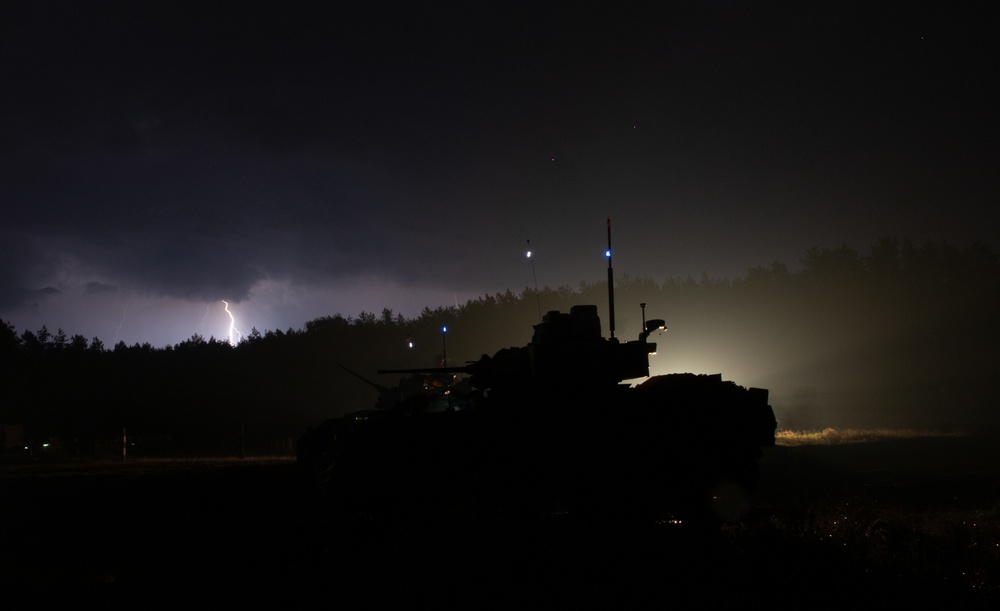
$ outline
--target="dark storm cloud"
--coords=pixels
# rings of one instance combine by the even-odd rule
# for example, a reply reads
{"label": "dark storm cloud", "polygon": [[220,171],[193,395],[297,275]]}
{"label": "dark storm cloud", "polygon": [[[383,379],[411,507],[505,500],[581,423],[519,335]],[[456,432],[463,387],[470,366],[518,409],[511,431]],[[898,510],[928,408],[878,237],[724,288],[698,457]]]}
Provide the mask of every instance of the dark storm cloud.
{"label": "dark storm cloud", "polygon": [[115,293],[120,289],[117,286],[98,282],[89,282],[84,287],[85,292],[88,294],[98,294]]}
{"label": "dark storm cloud", "polygon": [[0,307],[9,308],[22,303],[30,303],[37,299],[40,290],[44,289],[48,283],[59,276],[54,272],[58,266],[46,252],[30,239],[19,233],[0,228]]}
{"label": "dark storm cloud", "polygon": [[793,266],[807,247],[848,242],[862,249],[884,234],[993,243],[997,238],[997,120],[989,76],[996,72],[995,43],[979,16],[951,7],[911,7],[902,13],[866,3],[788,4],[674,3],[662,6],[577,3],[472,4],[183,2],[11,3],[1,39],[3,96],[0,100],[2,233],[16,241],[0,247],[0,306],[33,300],[31,291],[73,281],[195,301],[242,300],[262,279],[322,287],[369,274],[406,286],[477,292],[523,287],[533,281],[522,256],[526,238],[536,247],[539,283],[558,285],[601,277],[602,219],[615,216],[623,269],[660,278],[692,274],[735,275],[778,258]]}
{"label": "dark storm cloud", "polygon": [[[15,36],[8,46],[28,61],[13,68],[27,95],[18,98],[17,119],[3,126],[24,153],[4,168],[16,224],[54,240],[55,248],[86,249],[94,270],[165,295],[196,298],[241,297],[262,274],[307,281],[370,270],[424,280],[419,262],[406,269],[411,232],[428,235],[435,212],[455,218],[462,213],[428,194],[423,170],[433,163],[454,163],[424,155],[427,116],[413,114],[414,107],[437,112],[432,86],[396,67],[395,49],[417,41],[353,35],[344,42],[338,35],[350,30],[328,13],[317,27],[251,3],[232,13],[156,4],[144,9],[119,4],[108,12],[78,7],[34,21],[34,26],[49,30],[44,43]],[[95,238],[90,245],[68,244],[82,231]]]}

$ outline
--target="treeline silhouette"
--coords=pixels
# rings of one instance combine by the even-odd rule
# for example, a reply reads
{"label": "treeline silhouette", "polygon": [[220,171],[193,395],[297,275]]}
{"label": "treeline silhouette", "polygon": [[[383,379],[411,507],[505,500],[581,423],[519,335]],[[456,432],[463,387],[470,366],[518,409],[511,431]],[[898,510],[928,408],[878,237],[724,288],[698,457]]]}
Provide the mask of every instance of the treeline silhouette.
{"label": "treeline silhouette", "polygon": [[[794,272],[781,262],[750,269],[744,278],[673,278],[662,282],[621,274],[616,280],[616,336],[623,341],[636,338],[642,325],[639,303],[646,303],[646,317],[667,319],[670,331],[650,339],[659,343],[659,354],[653,357],[653,374],[680,371],[719,373],[743,385],[769,388],[780,426],[940,426],[996,423],[1000,396],[1000,370],[996,354],[1000,332],[1000,269],[996,253],[980,243],[962,249],[943,243],[881,238],[865,255],[846,246],[809,249]],[[289,441],[324,419],[373,406],[378,392],[343,367],[377,384],[393,386],[400,376],[377,376],[377,369],[463,364],[505,347],[526,344],[541,314],[583,303],[598,304],[607,336],[607,284],[582,282],[578,286],[485,295],[456,307],[427,308],[413,319],[386,310],[345,317],[339,314],[308,321],[302,329],[253,331],[237,345],[196,335],[175,345],[159,348],[143,344],[105,346],[100,340],[46,329],[19,331],[0,320],[0,423],[21,426],[28,440],[58,439],[65,453],[92,454],[101,440],[120,439],[123,429],[152,451],[185,454],[290,451]]]}

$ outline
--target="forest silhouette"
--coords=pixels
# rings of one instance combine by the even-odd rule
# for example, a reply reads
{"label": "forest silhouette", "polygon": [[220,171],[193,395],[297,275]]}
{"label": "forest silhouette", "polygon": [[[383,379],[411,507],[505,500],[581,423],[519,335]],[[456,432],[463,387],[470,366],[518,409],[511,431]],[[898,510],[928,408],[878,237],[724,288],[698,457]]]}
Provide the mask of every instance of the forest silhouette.
{"label": "forest silhouette", "polygon": [[[653,374],[674,372],[719,373],[741,385],[768,388],[780,428],[851,426],[962,428],[1000,425],[1000,372],[996,352],[1000,335],[1000,265],[992,248],[978,243],[961,249],[938,241],[920,244],[888,237],[879,240],[866,255],[846,246],[808,249],[794,272],[781,262],[750,269],[744,278],[675,278],[659,283],[647,277],[620,276],[615,280],[616,336],[624,342],[638,337],[643,315],[666,319],[669,332],[649,338],[660,346],[650,365]],[[100,340],[46,329],[20,331],[0,320],[0,424],[18,426],[29,445],[54,440],[64,455],[92,455],[127,430],[138,454],[199,455],[291,451],[290,443],[310,425],[374,405],[378,391],[343,368],[380,385],[393,386],[400,376],[377,376],[377,370],[436,366],[447,351],[448,365],[462,365],[503,348],[528,344],[541,312],[597,303],[606,336],[608,331],[606,282],[582,283],[578,286],[488,294],[455,307],[426,308],[414,319],[386,310],[346,317],[339,314],[308,321],[302,329],[252,331],[238,344],[197,335],[175,345],[160,347],[143,344],[105,346]]]}

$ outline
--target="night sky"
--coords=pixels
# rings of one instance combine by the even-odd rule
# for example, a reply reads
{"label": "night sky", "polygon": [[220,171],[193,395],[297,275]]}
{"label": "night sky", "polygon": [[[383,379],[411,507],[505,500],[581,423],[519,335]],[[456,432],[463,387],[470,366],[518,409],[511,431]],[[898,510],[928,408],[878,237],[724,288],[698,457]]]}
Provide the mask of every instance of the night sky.
{"label": "night sky", "polygon": [[571,286],[605,278],[605,218],[614,219],[615,271],[662,281],[674,277],[734,278],[777,259],[795,270],[808,248],[847,245],[864,253],[882,236],[1000,246],[998,36],[990,11],[952,3],[776,2],[553,3],[549,2],[167,2],[3,2],[0,18],[0,315],[20,332],[45,326],[105,342],[174,344],[194,335],[227,337],[226,300],[241,331],[296,328],[319,316],[391,309],[406,316],[508,289],[518,292],[536,282],[524,251],[530,239],[538,286]]}

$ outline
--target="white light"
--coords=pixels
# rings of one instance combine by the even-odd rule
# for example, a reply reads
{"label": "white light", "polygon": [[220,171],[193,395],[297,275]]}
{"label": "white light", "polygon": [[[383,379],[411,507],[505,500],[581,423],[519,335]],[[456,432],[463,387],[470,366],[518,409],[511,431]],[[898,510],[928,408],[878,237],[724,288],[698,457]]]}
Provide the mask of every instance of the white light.
{"label": "white light", "polygon": [[532,254],[532,253],[529,249],[526,254],[527,258],[531,258]]}
{"label": "white light", "polygon": [[234,315],[229,309],[229,305],[227,301],[223,300],[222,301],[225,311],[230,319],[229,334],[229,344],[235,346],[240,341],[242,340],[242,333],[236,328]]}

